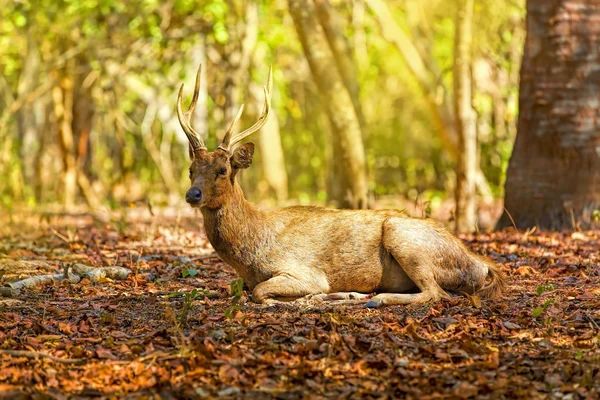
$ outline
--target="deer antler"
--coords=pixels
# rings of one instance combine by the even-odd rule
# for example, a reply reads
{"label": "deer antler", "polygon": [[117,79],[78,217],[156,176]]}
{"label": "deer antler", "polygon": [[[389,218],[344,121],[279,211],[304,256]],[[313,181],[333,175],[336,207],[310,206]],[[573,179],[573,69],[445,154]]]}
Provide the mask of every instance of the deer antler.
{"label": "deer antler", "polygon": [[200,135],[192,128],[190,119],[198,102],[202,66],[200,64],[196,77],[192,101],[187,111],[185,113],[182,108],[182,97],[184,84],[181,85],[177,100],[177,113],[179,121],[190,143],[192,149],[192,153],[195,155],[201,150],[206,150],[206,147]]}
{"label": "deer antler", "polygon": [[243,103],[227,131],[222,142],[219,146],[219,148],[229,151],[233,148],[233,146],[245,138],[249,136],[263,127],[267,121],[270,114],[271,106],[270,100],[272,89],[272,67],[270,67],[268,77],[267,84],[264,88],[265,100],[261,115],[258,120],[254,125],[247,129],[234,135],[233,132],[235,125],[241,117],[244,107]]}

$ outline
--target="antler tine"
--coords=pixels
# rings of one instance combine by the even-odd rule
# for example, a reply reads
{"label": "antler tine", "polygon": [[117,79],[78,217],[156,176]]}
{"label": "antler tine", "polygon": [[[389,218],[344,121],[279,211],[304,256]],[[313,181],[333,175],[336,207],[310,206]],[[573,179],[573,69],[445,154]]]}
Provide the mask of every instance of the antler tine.
{"label": "antler tine", "polygon": [[261,115],[255,124],[249,128],[235,135],[232,134],[233,128],[238,119],[241,117],[241,113],[243,109],[243,105],[241,108],[226,134],[220,147],[230,150],[234,145],[262,128],[270,117],[271,103],[270,104],[272,88],[272,67],[270,67],[267,83],[264,89],[265,101]]}
{"label": "antler tine", "polygon": [[201,78],[201,70],[202,66],[200,64],[196,77],[193,95],[191,103],[187,111],[184,112],[182,106],[182,100],[184,84],[181,85],[178,95],[177,102],[177,111],[178,119],[190,143],[194,154],[200,150],[207,149],[201,137],[193,128],[190,120],[198,101]]}
{"label": "antler tine", "polygon": [[230,146],[230,142],[232,137],[235,126],[241,117],[244,109],[244,104],[242,104],[239,109],[235,117],[231,123],[225,134],[221,144],[222,145],[218,146],[226,150],[229,150]]}

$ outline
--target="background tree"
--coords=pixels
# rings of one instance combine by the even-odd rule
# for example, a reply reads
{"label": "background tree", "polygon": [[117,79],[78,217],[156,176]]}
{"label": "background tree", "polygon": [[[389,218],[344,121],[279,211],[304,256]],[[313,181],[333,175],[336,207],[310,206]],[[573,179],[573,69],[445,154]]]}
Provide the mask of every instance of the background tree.
{"label": "background tree", "polygon": [[540,227],[546,229],[567,229],[588,228],[598,223],[600,206],[600,81],[600,24],[596,23],[600,15],[600,3],[589,0],[527,0],[527,36],[521,71],[518,134],[507,174],[505,212],[499,226],[510,226],[514,222],[518,228]]}
{"label": "background tree", "polygon": [[349,92],[343,83],[343,79],[339,71],[335,66],[335,61],[322,30],[316,19],[314,5],[310,2],[288,0],[289,8],[292,16],[309,65],[322,98],[322,103],[329,118],[332,132],[332,142],[340,145],[333,147],[340,157],[333,157],[334,162],[341,160],[342,173],[339,193],[341,198],[334,199],[341,208],[368,208],[368,191],[364,150],[359,120]]}
{"label": "background tree", "polygon": [[477,163],[477,140],[476,117],[475,112],[472,107],[472,84],[471,73],[472,29],[474,0],[458,0],[455,27],[454,64],[453,68],[454,94],[454,112],[458,137],[458,159],[456,171],[457,179],[455,194],[456,204],[455,218],[456,230],[462,232],[473,232],[477,229],[476,200],[476,175],[479,170]]}
{"label": "background tree", "polygon": [[[192,80],[199,63],[204,64],[201,92],[194,123],[210,147],[216,145],[228,123],[228,112],[243,101],[247,105],[246,122],[252,121],[256,87],[263,84],[268,65],[274,65],[274,116],[271,126],[254,139],[259,147],[253,167],[243,173],[241,182],[247,195],[267,207],[275,200],[298,204],[341,204],[347,192],[339,188],[351,174],[335,156],[345,155],[337,147],[323,98],[309,66],[287,2],[227,0],[185,1],[133,0],[129,2],[84,0],[78,1],[25,0],[7,3],[0,10],[0,173],[0,207],[53,207],[72,203],[68,210],[91,208],[96,211],[152,203],[156,211],[160,205],[188,210],[181,201],[187,185],[187,142],[173,110],[178,84]],[[360,185],[373,207],[405,207],[420,217],[430,212],[437,218],[448,220],[454,207],[458,137],[455,128],[453,79],[456,3],[440,0],[386,1],[383,15],[375,0],[332,1],[314,0],[309,3],[322,46],[330,54],[328,67],[338,77],[363,141],[366,180]],[[472,105],[475,111],[480,171],[477,178],[479,194],[495,198],[479,207],[479,221],[488,228],[499,215],[505,173],[516,130],[518,68],[522,49],[524,8],[521,0],[475,0],[473,16],[472,69]],[[61,75],[73,82],[72,123],[65,124],[52,94],[65,94]],[[407,53],[420,58],[425,80],[420,81],[407,59]],[[60,144],[68,125],[72,131],[72,142],[65,151]],[[66,191],[64,176],[75,176],[73,189]],[[405,37],[400,43],[389,32],[390,25]]]}

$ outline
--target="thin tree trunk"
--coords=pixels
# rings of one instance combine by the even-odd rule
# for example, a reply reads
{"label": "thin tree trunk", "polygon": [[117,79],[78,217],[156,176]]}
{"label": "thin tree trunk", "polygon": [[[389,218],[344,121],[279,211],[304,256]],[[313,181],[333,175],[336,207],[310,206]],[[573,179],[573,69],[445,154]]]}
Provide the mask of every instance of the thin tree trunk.
{"label": "thin tree trunk", "polygon": [[[288,178],[285,166],[284,155],[281,142],[279,122],[276,114],[274,111],[264,126],[259,132],[260,136],[259,145],[263,171],[265,180],[270,188],[275,194],[277,201],[281,203],[287,200],[288,196]],[[252,99],[252,113],[258,116],[262,109],[264,101],[264,92],[262,87],[255,83],[251,83],[249,92],[250,91]]]}
{"label": "thin tree trunk", "polygon": [[74,83],[79,81],[75,80],[77,64],[77,59],[69,59],[64,67],[59,72],[55,72],[57,83],[52,91],[53,106],[58,128],[58,141],[63,163],[64,202],[65,207],[71,207],[76,204],[77,188],[78,186],[89,207],[98,208],[100,203],[86,175],[80,169],[82,164],[79,155],[86,144],[90,134],[76,136],[74,130],[86,126],[91,126],[89,121],[82,121],[75,123],[76,118],[86,118],[80,115],[74,118],[74,112],[81,111],[80,106],[76,106],[75,95],[80,88],[75,89]]}
{"label": "thin tree trunk", "polygon": [[[57,84],[52,90],[54,110],[58,128],[58,138],[59,148],[61,153],[63,166],[64,197],[63,199],[65,207],[69,208],[75,205],[77,181],[76,159],[74,153],[74,142],[72,128],[73,90],[73,82],[68,72],[61,74],[57,73],[56,79]],[[72,62],[68,62],[66,69],[72,66]]]}
{"label": "thin tree trunk", "polygon": [[355,0],[352,4],[352,23],[354,31],[354,40],[353,49],[359,70],[364,70],[367,66],[369,61],[364,23],[365,17],[365,7],[364,0]]}
{"label": "thin tree trunk", "polygon": [[93,209],[99,208],[101,203],[93,188],[91,181],[92,177],[91,171],[92,157],[92,148],[91,133],[93,124],[94,112],[94,104],[92,96],[92,83],[89,79],[92,72],[89,62],[84,56],[79,56],[74,58],[77,70],[73,71],[75,85],[73,91],[72,132],[76,147],[72,150],[75,151],[77,175],[77,184],[88,206]]}
{"label": "thin tree trunk", "polygon": [[349,44],[345,36],[338,16],[328,0],[313,0],[315,5],[316,14],[319,21],[335,60],[335,64],[349,93],[357,116],[362,128],[364,125],[364,118],[360,101],[360,93],[358,81],[358,73],[352,55]]}
{"label": "thin tree trunk", "polygon": [[458,0],[458,7],[455,25],[454,68],[453,72],[455,120],[458,136],[459,154],[457,166],[457,176],[455,197],[456,203],[456,210],[455,214],[456,230],[460,232],[475,232],[477,222],[476,207],[475,176],[477,169],[477,141],[476,114],[472,107],[471,51],[472,41],[472,24],[474,0]]}
{"label": "thin tree trunk", "polygon": [[341,147],[343,175],[345,179],[347,195],[342,198],[334,199],[343,208],[366,208],[368,204],[368,187],[366,173],[366,164],[360,124],[353,105],[351,97],[343,84],[343,80],[337,68],[331,68],[336,63],[322,31],[315,17],[315,11],[312,3],[299,0],[289,0],[288,5],[301,43],[330,122],[332,129],[332,141],[337,141]]}
{"label": "thin tree trunk", "polygon": [[43,176],[44,172],[43,157],[45,153],[45,145],[49,142],[48,137],[51,129],[50,116],[52,109],[51,99],[49,95],[41,97],[38,105],[40,108],[40,114],[43,118],[40,122],[40,133],[38,146],[34,158],[34,194],[37,204],[43,204],[44,183]]}
{"label": "thin tree trunk", "polygon": [[[432,116],[432,122],[439,135],[446,150],[454,160],[458,160],[458,138],[452,113],[452,108],[447,101],[438,102],[436,98],[439,84],[437,76],[431,72],[415,46],[394,20],[393,15],[384,0],[365,0],[370,9],[374,12],[384,37],[396,47],[419,85]],[[475,179],[477,189],[484,196],[490,196],[491,192],[489,185],[481,169],[478,166]]]}
{"label": "thin tree trunk", "polygon": [[514,222],[518,228],[539,227],[545,229],[586,229],[600,226],[600,72],[600,10],[600,3],[589,0],[528,0],[527,5],[527,36],[521,70],[518,128],[518,133],[507,173],[505,207],[506,211],[499,222],[499,227],[511,226]]}
{"label": "thin tree trunk", "polygon": [[[33,168],[35,152],[37,145],[40,127],[39,115],[36,111],[34,103],[27,102],[18,110],[19,134],[20,149],[23,177],[24,181],[29,183],[31,186],[35,186],[35,172]],[[27,33],[27,50],[22,69],[17,90],[17,94],[18,98],[24,98],[34,90],[39,84],[39,77],[41,73],[41,60],[37,43],[30,29]]]}

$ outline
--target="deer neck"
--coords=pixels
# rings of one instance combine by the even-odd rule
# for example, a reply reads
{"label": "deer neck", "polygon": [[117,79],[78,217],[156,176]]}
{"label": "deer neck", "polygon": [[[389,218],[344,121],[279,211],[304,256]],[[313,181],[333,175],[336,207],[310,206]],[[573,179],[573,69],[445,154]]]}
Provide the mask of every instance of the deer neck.
{"label": "deer neck", "polygon": [[221,258],[232,266],[244,280],[248,281],[251,270],[262,264],[259,256],[263,255],[272,242],[273,232],[272,225],[266,213],[257,209],[254,205],[247,201],[240,186],[235,182],[233,194],[221,207],[213,209],[203,207],[201,211],[203,215],[206,234],[209,240]]}

